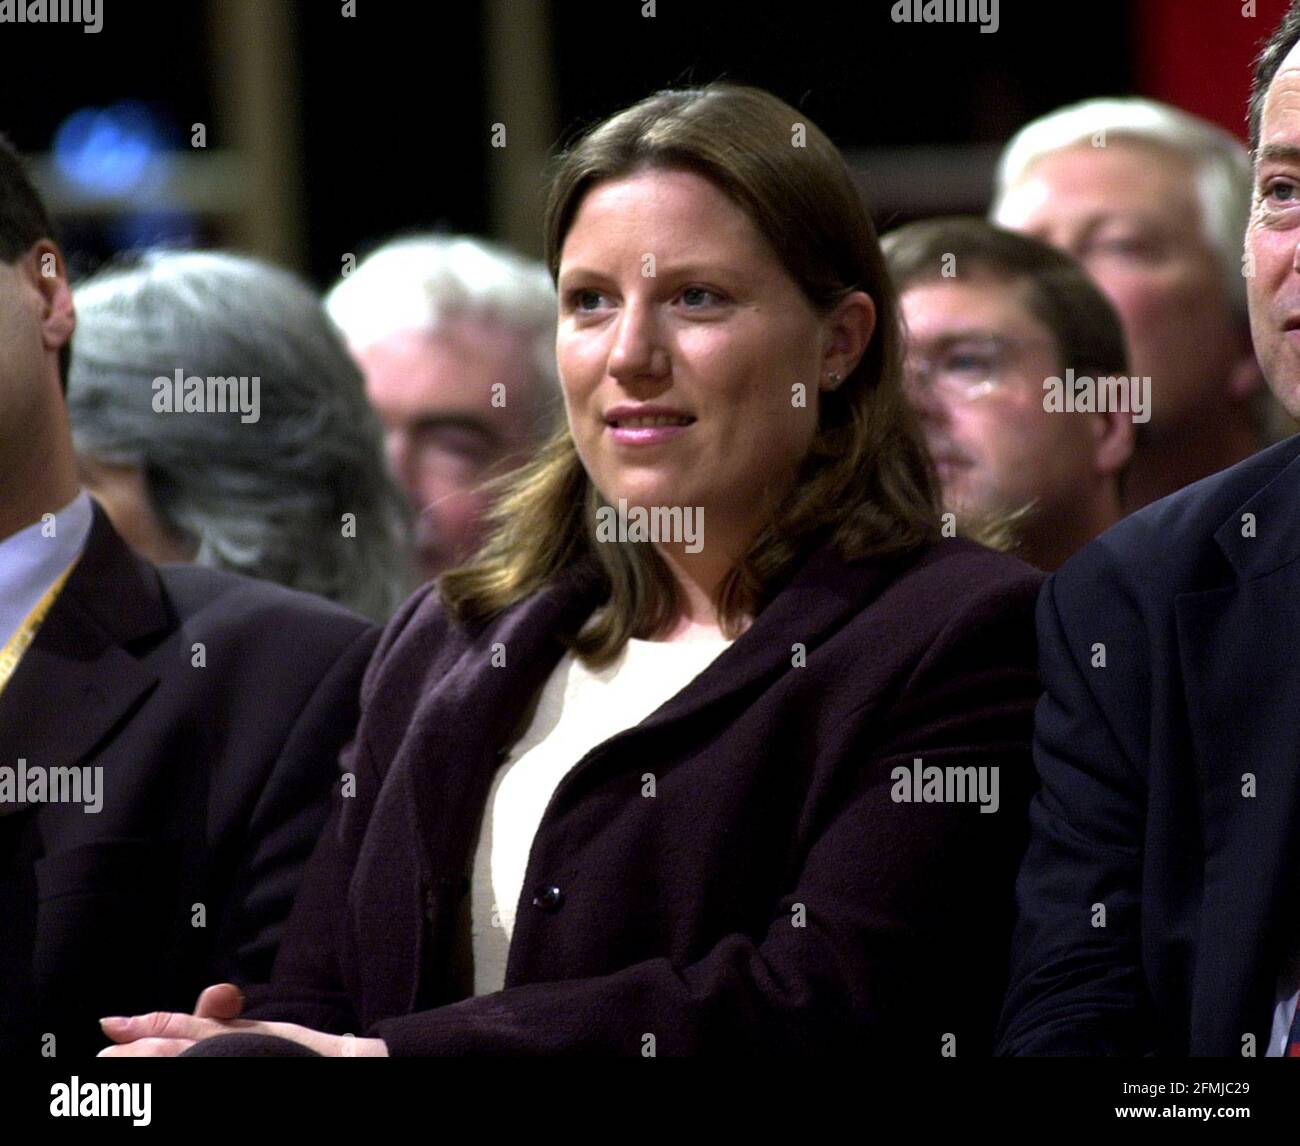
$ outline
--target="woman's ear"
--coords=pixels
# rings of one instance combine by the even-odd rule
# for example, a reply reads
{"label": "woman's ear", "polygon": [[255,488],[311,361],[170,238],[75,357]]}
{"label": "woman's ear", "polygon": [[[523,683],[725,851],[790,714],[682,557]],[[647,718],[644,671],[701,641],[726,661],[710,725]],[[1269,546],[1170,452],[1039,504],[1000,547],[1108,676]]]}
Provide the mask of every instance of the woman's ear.
{"label": "woman's ear", "polygon": [[824,389],[832,389],[838,384],[829,381],[832,374],[844,379],[855,369],[870,343],[876,324],[876,307],[870,296],[862,291],[854,291],[840,302],[826,319],[826,340],[822,356],[820,385]]}

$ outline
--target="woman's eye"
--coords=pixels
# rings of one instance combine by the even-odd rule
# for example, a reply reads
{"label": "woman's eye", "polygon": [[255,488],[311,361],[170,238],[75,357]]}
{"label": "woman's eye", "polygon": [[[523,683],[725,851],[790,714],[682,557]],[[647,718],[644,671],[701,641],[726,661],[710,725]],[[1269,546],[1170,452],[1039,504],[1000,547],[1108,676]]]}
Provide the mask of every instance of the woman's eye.
{"label": "woman's eye", "polygon": [[703,305],[708,305],[720,301],[720,296],[714,292],[705,288],[697,287],[689,287],[682,291],[681,297],[684,303],[693,308]]}
{"label": "woman's eye", "polygon": [[588,288],[581,288],[570,293],[570,304],[575,310],[588,311],[598,309],[603,298],[602,294],[596,290]]}

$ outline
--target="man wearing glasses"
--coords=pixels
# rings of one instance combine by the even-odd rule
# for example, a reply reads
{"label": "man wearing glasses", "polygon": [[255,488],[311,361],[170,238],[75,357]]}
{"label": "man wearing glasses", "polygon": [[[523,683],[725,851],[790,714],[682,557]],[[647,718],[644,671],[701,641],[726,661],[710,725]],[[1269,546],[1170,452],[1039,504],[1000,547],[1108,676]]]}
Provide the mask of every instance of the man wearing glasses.
{"label": "man wearing glasses", "polygon": [[885,236],[884,243],[907,330],[905,377],[942,482],[945,509],[954,514],[959,532],[1000,527],[1011,530],[1019,556],[1042,568],[1052,570],[1121,516],[1121,476],[1134,450],[1134,423],[1144,415],[1130,400],[1142,388],[1128,380],[1124,338],[1118,317],[1101,292],[1070,257],[1039,242],[971,217],[914,222]]}

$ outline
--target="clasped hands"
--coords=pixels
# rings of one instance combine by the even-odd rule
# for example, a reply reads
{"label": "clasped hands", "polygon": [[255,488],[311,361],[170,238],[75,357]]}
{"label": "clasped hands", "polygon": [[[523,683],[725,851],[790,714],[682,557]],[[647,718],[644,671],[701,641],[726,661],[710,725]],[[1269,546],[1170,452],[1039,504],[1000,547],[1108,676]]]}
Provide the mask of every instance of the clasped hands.
{"label": "clasped hands", "polygon": [[136,1016],[103,1018],[99,1021],[104,1034],[115,1044],[99,1052],[99,1057],[175,1057],[201,1040],[230,1033],[250,1033],[276,1036],[299,1043],[326,1057],[387,1057],[388,1051],[383,1039],[329,1034],[291,1023],[239,1019],[244,1003],[243,993],[234,984],[222,983],[207,987],[200,995],[192,1014],[173,1012],[154,1012]]}

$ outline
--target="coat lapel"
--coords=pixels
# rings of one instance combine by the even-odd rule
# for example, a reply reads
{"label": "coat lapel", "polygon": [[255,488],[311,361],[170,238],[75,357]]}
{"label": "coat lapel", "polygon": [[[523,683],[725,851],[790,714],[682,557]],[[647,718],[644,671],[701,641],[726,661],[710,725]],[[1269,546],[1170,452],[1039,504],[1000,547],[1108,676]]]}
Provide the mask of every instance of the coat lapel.
{"label": "coat lapel", "polygon": [[[468,861],[468,849],[479,824],[490,782],[522,712],[558,662],[565,649],[557,634],[580,626],[601,598],[601,580],[595,563],[588,558],[572,567],[550,587],[515,608],[469,643],[455,665],[421,701],[393,766],[406,772],[421,839],[426,843],[427,876],[436,884],[456,882]],[[812,553],[751,626],[688,687],[622,736],[647,735],[695,715],[791,668],[793,643],[801,642],[810,653],[898,573],[899,561],[871,560],[845,562],[828,543]],[[499,642],[508,657],[505,667],[491,667],[492,646]],[[453,838],[445,830],[447,822],[462,826]],[[457,804],[453,813],[447,810],[448,799]]]}
{"label": "coat lapel", "polygon": [[880,591],[898,573],[902,559],[866,559],[846,562],[829,543],[812,553],[783,590],[759,614],[752,625],[690,684],[637,726],[639,731],[652,731],[694,716],[756,685],[781,675],[792,667],[795,643],[801,644],[809,655]]}
{"label": "coat lapel", "polygon": [[[1235,575],[1228,585],[1180,595],[1175,603],[1183,681],[1197,773],[1201,816],[1203,885],[1189,1031],[1193,1053],[1241,1053],[1243,1036],[1253,1032],[1261,1056],[1268,1039],[1275,982],[1285,949],[1300,918],[1296,869],[1300,823],[1300,659],[1296,654],[1300,625],[1300,518],[1295,509],[1300,492],[1300,464],[1298,460],[1229,517],[1214,537]],[[1243,514],[1253,514],[1254,536],[1243,536]]]}
{"label": "coat lapel", "polygon": [[[523,709],[565,652],[558,634],[579,627],[599,601],[601,586],[594,562],[583,560],[530,600],[520,604],[470,639],[456,662],[419,702],[392,767],[405,775],[421,841],[425,843],[426,876],[436,884],[435,894],[446,894],[459,880],[473,835],[478,827],[491,778]],[[453,837],[444,829],[448,822],[461,828]],[[493,665],[493,655],[505,657],[504,664]],[[455,802],[455,811],[448,811],[447,801]]]}
{"label": "coat lapel", "polygon": [[[170,623],[157,571],[127,550],[98,505],[82,557],[0,698],[0,765],[13,767],[23,757],[31,768],[73,766],[99,743],[155,683],[156,678],[123,646],[164,629]],[[0,816],[28,806],[21,804],[0,804]]]}

